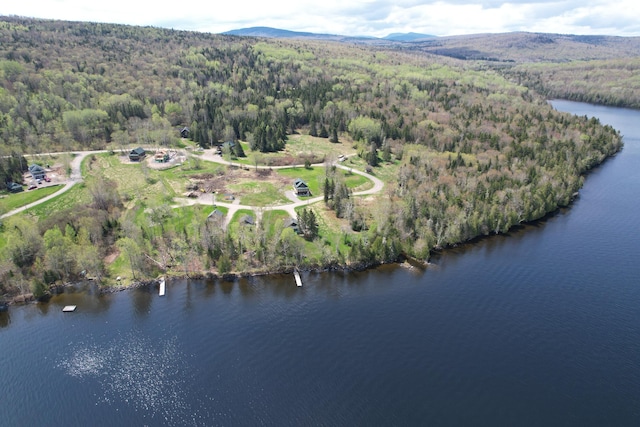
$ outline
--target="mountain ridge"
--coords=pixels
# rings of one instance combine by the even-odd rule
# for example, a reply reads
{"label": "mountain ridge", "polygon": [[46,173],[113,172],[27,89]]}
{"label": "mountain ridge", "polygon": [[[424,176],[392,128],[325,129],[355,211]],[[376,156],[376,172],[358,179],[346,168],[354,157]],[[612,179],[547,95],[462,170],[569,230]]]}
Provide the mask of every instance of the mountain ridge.
{"label": "mountain ridge", "polygon": [[407,42],[420,41],[437,37],[438,36],[417,33],[413,32],[405,33],[392,33],[384,37],[362,36],[351,36],[335,34],[306,32],[295,31],[263,26],[256,26],[236,29],[220,33],[224,35],[228,35],[250,37],[285,38],[308,38],[326,40],[358,40],[371,41],[373,40]]}

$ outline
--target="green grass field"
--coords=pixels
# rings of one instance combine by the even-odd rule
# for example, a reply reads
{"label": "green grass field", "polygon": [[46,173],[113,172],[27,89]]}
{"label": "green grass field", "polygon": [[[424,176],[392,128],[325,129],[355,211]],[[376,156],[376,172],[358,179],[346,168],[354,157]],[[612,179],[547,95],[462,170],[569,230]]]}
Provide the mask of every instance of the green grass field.
{"label": "green grass field", "polygon": [[[322,195],[325,179],[325,171],[324,167],[315,167],[311,169],[299,168],[278,169],[278,173],[291,179],[292,183],[297,177],[305,181],[309,187],[313,197]],[[339,173],[343,174],[347,187],[355,191],[362,191],[372,187],[373,183],[366,177],[356,174],[341,169],[337,169]]]}
{"label": "green grass field", "polygon": [[232,159],[222,156],[226,160],[245,165],[249,165],[254,166],[257,160],[258,166],[277,164],[284,159],[295,160],[301,164],[304,164],[304,158],[311,158],[312,156],[318,159],[331,158],[335,160],[340,155],[346,155],[355,153],[351,139],[347,137],[337,143],[332,143],[326,138],[313,137],[307,134],[298,133],[293,135],[289,135],[284,150],[276,153],[271,153],[251,152],[250,145],[246,142],[241,142],[246,157]]}
{"label": "green grass field", "polygon": [[241,194],[240,201],[241,204],[262,207],[277,204],[283,204],[288,202],[288,200],[277,186],[269,182],[249,181],[244,183],[232,184],[228,186],[233,192]]}
{"label": "green grass field", "polygon": [[18,193],[8,195],[0,199],[0,212],[6,213],[23,206],[27,205],[43,198],[58,191],[62,188],[61,184],[52,186],[40,188],[33,190],[29,190]]}
{"label": "green grass field", "polygon": [[59,196],[40,204],[25,211],[28,214],[35,215],[36,217],[43,218],[47,216],[52,212],[59,212],[80,205],[87,205],[91,203],[91,197],[87,189],[84,184],[80,183],[75,185],[69,190]]}

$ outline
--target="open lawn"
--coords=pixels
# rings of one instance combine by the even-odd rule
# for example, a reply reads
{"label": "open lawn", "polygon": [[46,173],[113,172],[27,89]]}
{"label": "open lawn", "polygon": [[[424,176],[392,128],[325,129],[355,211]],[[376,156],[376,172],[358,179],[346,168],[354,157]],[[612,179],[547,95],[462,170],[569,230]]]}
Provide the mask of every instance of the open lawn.
{"label": "open lawn", "polygon": [[[325,171],[324,167],[314,167],[310,169],[299,167],[277,170],[278,174],[282,175],[290,179],[292,184],[295,179],[299,178],[305,181],[309,187],[313,196],[318,196],[322,195],[325,178]],[[338,168],[338,172],[344,175],[347,187],[354,191],[361,191],[366,190],[372,187],[373,183],[365,177],[357,174],[352,173]]]}
{"label": "open lawn", "polygon": [[[370,174],[380,179],[385,182],[390,182],[396,179],[398,170],[401,163],[400,161],[394,159],[390,162],[381,161],[379,165],[375,167],[369,167],[371,170]],[[339,165],[361,171],[367,171],[368,164],[361,158],[357,156],[351,156]]]}
{"label": "open lawn", "polygon": [[60,212],[74,207],[75,206],[85,206],[91,203],[91,196],[84,184],[76,184],[69,190],[59,196],[45,202],[29,209],[25,212],[40,218],[48,217],[53,212]]}
{"label": "open lawn", "polygon": [[274,210],[272,211],[265,211],[263,214],[262,220],[266,230],[267,236],[269,238],[273,237],[274,233],[279,232],[282,228],[284,221],[291,216],[285,211],[281,210]]}
{"label": "open lawn", "polygon": [[0,212],[5,213],[34,202],[56,192],[62,188],[62,185],[54,185],[52,186],[44,187],[33,190],[26,190],[22,192],[8,195],[0,199]]}
{"label": "open lawn", "polygon": [[277,170],[277,174],[287,178],[288,185],[287,190],[292,189],[294,179],[299,178],[306,182],[310,190],[313,197],[321,195],[325,177],[325,171],[323,167],[314,167],[309,169],[302,167],[292,167],[294,168],[280,169]]}
{"label": "open lawn", "polygon": [[[235,213],[230,222],[228,226],[228,230],[233,237],[234,235],[237,239],[241,233],[244,227],[255,227],[256,222],[257,224],[256,213],[252,210],[244,209],[240,209]],[[246,216],[252,217],[253,224],[241,223],[241,219]]]}
{"label": "open lawn", "polygon": [[288,203],[290,201],[284,196],[281,183],[274,183],[266,181],[246,181],[235,184],[231,184],[227,186],[231,191],[233,193],[239,195],[240,203],[244,205],[258,206],[262,207],[271,205]]}

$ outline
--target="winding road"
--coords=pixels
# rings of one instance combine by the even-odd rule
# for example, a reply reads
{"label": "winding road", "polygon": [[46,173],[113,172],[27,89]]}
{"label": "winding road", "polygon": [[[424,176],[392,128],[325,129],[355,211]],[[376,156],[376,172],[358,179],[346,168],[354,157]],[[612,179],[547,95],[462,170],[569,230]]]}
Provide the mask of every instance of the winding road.
{"label": "winding road", "polygon": [[[294,218],[297,216],[295,209],[299,207],[312,204],[324,200],[323,196],[316,197],[304,200],[299,200],[292,192],[288,192],[287,197],[291,199],[292,203],[264,207],[260,207],[249,205],[242,205],[238,203],[229,203],[216,201],[213,195],[205,198],[201,197],[195,200],[186,198],[177,198],[178,206],[184,206],[202,204],[225,207],[228,211],[225,220],[224,226],[226,227],[234,216],[237,211],[243,209],[255,211],[259,221],[263,211],[281,210],[285,211]],[[353,193],[354,196],[364,196],[378,193],[383,189],[384,185],[383,181],[370,174],[334,163],[335,167],[363,176],[372,181],[374,185],[370,189]],[[209,161],[243,168],[250,167],[246,164],[236,163],[225,160],[213,150],[205,150],[200,158]],[[304,167],[304,165],[287,165],[285,166],[257,166],[258,169],[284,169],[298,167]],[[324,163],[319,163],[312,166],[322,166]]]}
{"label": "winding road", "polygon": [[[45,202],[54,198],[68,191],[77,183],[82,181],[81,164],[85,157],[89,155],[106,152],[104,149],[99,151],[87,151],[73,152],[67,153],[76,156],[70,163],[71,173],[69,179],[60,183],[64,186],[58,191],[29,204],[23,206],[6,213],[0,216],[1,219],[17,214]],[[66,153],[47,153],[46,155],[53,155],[66,154]]]}
{"label": "winding road", "polygon": [[[304,200],[300,200],[291,193],[286,196],[291,199],[291,203],[273,206],[263,207],[243,205],[236,203],[217,202],[213,194],[196,199],[182,198],[176,198],[177,207],[200,204],[225,207],[228,211],[225,220],[225,228],[228,224],[238,210],[245,209],[254,211],[258,217],[263,211],[284,210],[293,217],[297,216],[295,209],[301,206],[309,205],[323,200],[322,196],[312,198]],[[34,202],[11,211],[0,216],[0,218],[5,218],[27,210],[60,195],[69,190],[77,183],[82,181],[81,165],[83,160],[89,155],[107,152],[105,149],[97,151],[81,151],[69,153],[75,156],[70,165],[71,171],[69,179],[63,182],[64,186],[58,191]],[[363,196],[378,193],[383,189],[385,183],[370,174],[334,163],[335,167],[363,176],[372,181],[374,185],[370,189],[353,193],[354,196]],[[212,150],[205,150],[201,156],[203,160],[246,168],[248,165],[226,161]],[[282,169],[296,167],[304,167],[304,165],[288,165],[286,166],[256,166],[260,169]],[[322,162],[312,166],[323,166]]]}

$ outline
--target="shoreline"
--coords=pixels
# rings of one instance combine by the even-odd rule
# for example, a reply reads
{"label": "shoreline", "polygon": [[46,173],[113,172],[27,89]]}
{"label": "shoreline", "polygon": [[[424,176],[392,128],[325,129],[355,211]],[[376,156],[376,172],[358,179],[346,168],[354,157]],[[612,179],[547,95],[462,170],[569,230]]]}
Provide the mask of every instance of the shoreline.
{"label": "shoreline", "polygon": [[[138,280],[126,285],[111,285],[99,284],[92,280],[79,281],[50,285],[46,294],[40,297],[35,297],[33,293],[19,294],[6,299],[2,306],[7,307],[17,305],[23,305],[49,302],[53,296],[62,294],[69,290],[84,290],[94,287],[97,294],[102,295],[112,294],[130,290],[159,285],[161,279]],[[287,267],[274,271],[261,271],[228,273],[221,275],[211,272],[203,272],[192,274],[178,274],[164,277],[167,282],[174,280],[219,280],[229,282],[233,282],[241,278],[260,277],[275,275],[292,274],[297,267]],[[313,267],[299,270],[306,272],[317,273],[340,272],[344,273],[365,271],[385,265],[395,265],[402,267],[418,268],[423,270],[432,264],[428,262],[410,258],[403,255],[398,261],[388,263],[372,262],[349,266],[340,266],[335,264],[323,267]]]}

